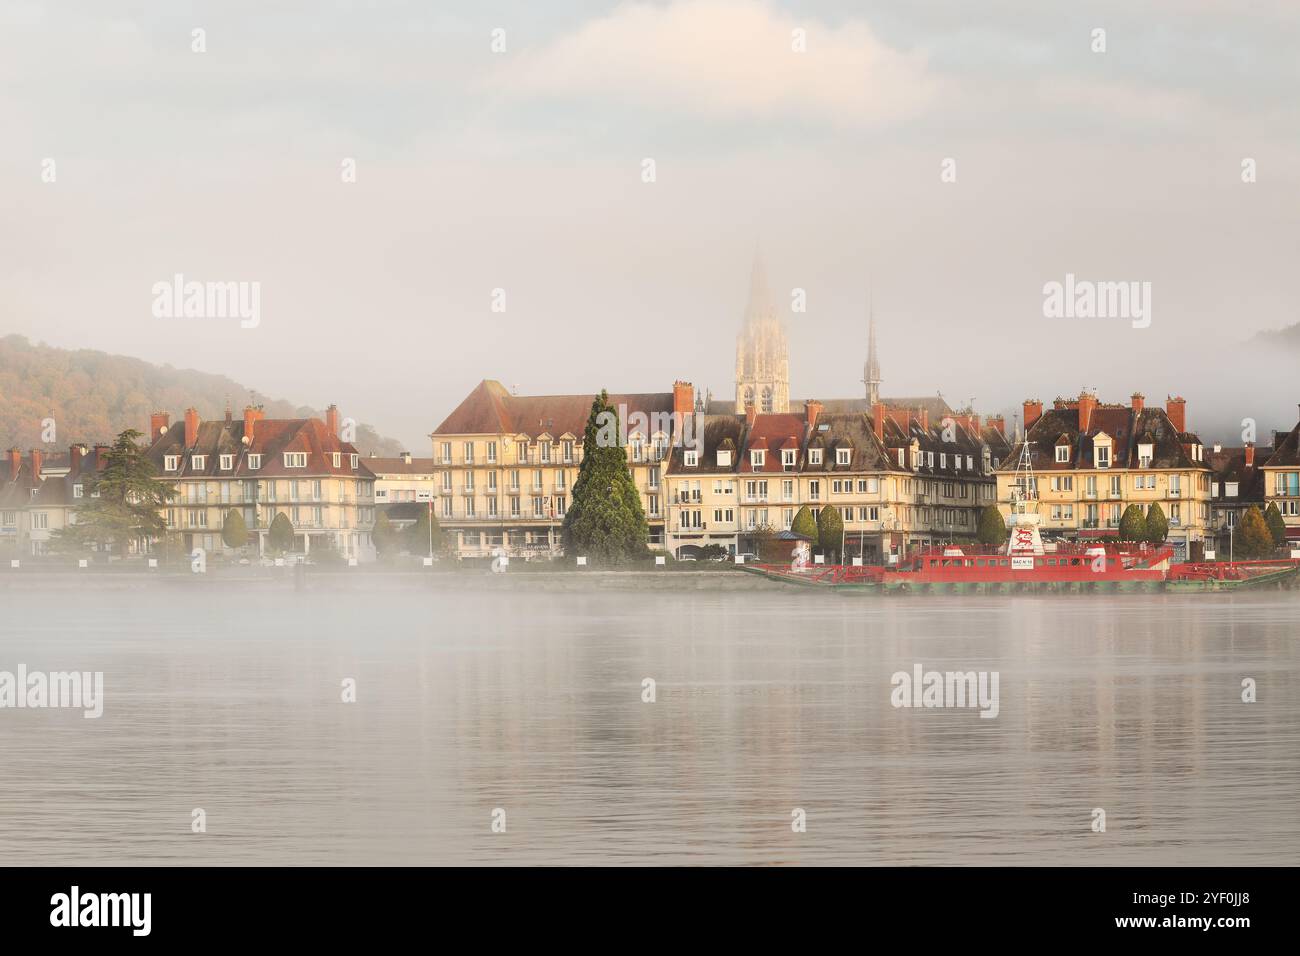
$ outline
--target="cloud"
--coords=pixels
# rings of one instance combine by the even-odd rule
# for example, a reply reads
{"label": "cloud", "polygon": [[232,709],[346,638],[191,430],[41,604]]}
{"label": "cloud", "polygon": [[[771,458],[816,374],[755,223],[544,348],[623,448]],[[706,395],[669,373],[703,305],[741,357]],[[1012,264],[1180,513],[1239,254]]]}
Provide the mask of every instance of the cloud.
{"label": "cloud", "polygon": [[[833,27],[808,17],[793,17],[761,3],[728,0],[679,1],[664,7],[629,3],[538,50],[510,51],[493,77],[495,88],[511,97],[601,100],[716,119],[805,118],[843,127],[865,127],[893,123],[924,112],[938,95],[940,83],[927,69],[924,53],[894,50],[875,37],[864,21],[850,20]],[[804,31],[807,52],[793,51],[796,29]]]}

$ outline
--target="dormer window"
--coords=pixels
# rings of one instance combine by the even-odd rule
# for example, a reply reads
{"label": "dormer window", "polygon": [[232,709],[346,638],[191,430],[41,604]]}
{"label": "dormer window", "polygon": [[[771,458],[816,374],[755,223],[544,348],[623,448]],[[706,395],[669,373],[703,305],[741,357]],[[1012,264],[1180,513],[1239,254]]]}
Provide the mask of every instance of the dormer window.
{"label": "dormer window", "polygon": [[751,466],[754,468],[760,468],[765,466],[765,449],[753,449],[751,452]]}
{"label": "dormer window", "polygon": [[219,459],[220,469],[224,471],[232,470],[234,466],[234,456],[231,454],[222,454]]}
{"label": "dormer window", "polygon": [[947,469],[947,453],[940,453],[940,468]]}
{"label": "dormer window", "polygon": [[342,464],[342,452],[334,452],[332,455],[332,467],[336,468],[340,468]]}
{"label": "dormer window", "polygon": [[1095,448],[1095,464],[1097,468],[1106,468],[1110,467],[1110,447],[1105,445],[1100,445]]}
{"label": "dormer window", "polygon": [[790,471],[794,469],[796,462],[794,449],[784,449],[782,452],[782,463],[784,470]]}
{"label": "dormer window", "polygon": [[840,466],[848,466],[851,462],[852,448],[836,448],[836,464]]}
{"label": "dormer window", "polygon": [[933,469],[935,462],[934,455],[933,451],[926,452],[927,460],[927,466]]}
{"label": "dormer window", "polygon": [[307,463],[307,454],[304,452],[287,452],[283,454],[284,467],[289,468],[305,468]]}
{"label": "dormer window", "polygon": [[731,452],[729,449],[723,450],[721,449],[716,452],[716,463],[718,467],[731,467]]}
{"label": "dormer window", "polygon": [[904,449],[901,448],[897,450],[897,455],[898,463],[899,467],[906,467],[905,453]]}
{"label": "dormer window", "polygon": [[191,455],[191,466],[194,471],[201,471],[205,468],[206,455]]}
{"label": "dormer window", "polygon": [[1151,466],[1153,455],[1153,444],[1149,443],[1140,443],[1138,447],[1139,461],[1140,467],[1147,468]]}
{"label": "dormer window", "polygon": [[698,452],[694,450],[685,450],[683,456],[683,463],[685,467],[697,467]]}
{"label": "dormer window", "polygon": [[1055,463],[1068,463],[1070,460],[1070,446],[1066,444],[1060,444],[1055,447]]}
{"label": "dormer window", "polygon": [[174,472],[178,470],[179,464],[179,455],[168,455],[164,457],[164,469],[168,472]]}
{"label": "dormer window", "polygon": [[809,450],[809,460],[811,465],[821,465],[823,462],[823,450],[820,448],[814,448]]}
{"label": "dormer window", "polygon": [[1237,497],[1239,490],[1239,483],[1233,482],[1227,482],[1224,486],[1224,497]]}
{"label": "dormer window", "polygon": [[352,470],[356,470],[359,465],[359,454],[353,453],[350,457],[350,466]]}
{"label": "dormer window", "polygon": [[83,497],[83,486],[80,482],[73,485],[73,496],[75,499],[79,499]]}
{"label": "dormer window", "polygon": [[257,470],[261,468],[262,454],[249,454],[247,460],[247,465],[250,470]]}

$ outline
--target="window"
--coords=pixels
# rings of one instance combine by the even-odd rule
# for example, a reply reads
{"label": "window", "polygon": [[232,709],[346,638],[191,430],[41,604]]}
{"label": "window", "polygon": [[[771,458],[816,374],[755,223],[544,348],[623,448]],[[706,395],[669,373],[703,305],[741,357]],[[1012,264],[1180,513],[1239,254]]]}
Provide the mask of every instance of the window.
{"label": "window", "polygon": [[947,469],[947,453],[940,453],[940,468]]}
{"label": "window", "polygon": [[730,450],[719,449],[716,454],[716,463],[718,467],[731,467],[731,462],[732,454]]}
{"label": "window", "polygon": [[256,470],[260,469],[262,460],[262,454],[249,454],[247,460],[248,468],[251,470]]}
{"label": "window", "polygon": [[823,450],[820,448],[809,449],[809,458],[810,464],[817,465],[821,465],[823,462]]}
{"label": "window", "polygon": [[[548,441],[540,443],[540,462],[550,464],[552,457],[552,444]],[[638,456],[637,460],[640,460]]]}
{"label": "window", "polygon": [[686,450],[683,455],[685,467],[696,467],[698,454],[696,450]]}
{"label": "window", "polygon": [[0,515],[0,525],[7,527],[16,527],[17,521],[17,511],[5,511],[1,517]]}
{"label": "window", "polygon": [[[660,486],[660,468],[657,464],[649,468],[648,479],[648,487],[651,489],[658,489]],[[563,472],[559,473],[562,479]],[[561,485],[564,483],[561,480]]]}
{"label": "window", "polygon": [[489,497],[487,500],[487,516],[490,518],[496,518],[498,515],[498,499],[494,497]]}
{"label": "window", "polygon": [[533,518],[541,518],[545,517],[545,507],[544,503],[545,499],[541,496],[534,496],[532,500],[533,504]]}
{"label": "window", "polygon": [[527,463],[528,459],[528,443],[525,441],[517,442],[517,460],[521,463]]}
{"label": "window", "polygon": [[753,449],[751,452],[751,465],[755,468],[760,468],[765,466],[765,449]]}
{"label": "window", "polygon": [[206,456],[202,455],[191,455],[191,466],[194,471],[202,471],[205,466],[205,460]]}
{"label": "window", "polygon": [[179,461],[179,456],[175,455],[167,455],[164,459],[164,471],[173,472],[178,469]]}
{"label": "window", "polygon": [[467,464],[471,464],[474,462],[475,452],[475,447],[473,442],[463,442],[463,461]]}
{"label": "window", "polygon": [[359,465],[359,455],[354,453],[350,457],[350,468],[355,471]]}
{"label": "window", "polygon": [[289,468],[305,468],[307,463],[307,454],[304,452],[286,452],[284,455],[284,467]]}
{"label": "window", "polygon": [[332,465],[335,469],[341,467],[341,452],[333,452],[332,455]]}
{"label": "window", "polygon": [[450,464],[452,456],[451,451],[451,442],[440,442],[440,463],[445,464]]}
{"label": "window", "polygon": [[846,466],[851,463],[852,448],[836,448],[836,464],[842,466]]}
{"label": "window", "polygon": [[83,485],[80,483],[75,483],[73,489],[73,496],[75,499],[79,499],[83,497]]}
{"label": "window", "polygon": [[497,444],[494,440],[486,443],[486,459],[489,464],[497,463]]}
{"label": "window", "polygon": [[1235,482],[1228,482],[1224,484],[1224,497],[1237,497],[1239,492],[1239,483]]}
{"label": "window", "polygon": [[782,500],[787,501],[793,501],[794,495],[794,480],[786,479],[782,481]]}
{"label": "window", "polygon": [[925,453],[927,457],[927,463],[928,467],[933,468],[935,463],[934,455],[933,450]]}
{"label": "window", "polygon": [[[783,469],[789,471],[794,470],[796,463],[796,453],[794,449],[782,449],[782,463]],[[810,462],[811,460],[811,452],[810,454]]]}
{"label": "window", "polygon": [[[566,496],[560,494],[556,499],[555,513],[557,517],[564,517],[566,513]],[[657,516],[659,513],[659,501],[658,496],[652,494],[649,498],[649,512],[651,516]]]}
{"label": "window", "polygon": [[1055,446],[1055,461],[1058,463],[1068,463],[1070,459],[1070,446],[1063,444]]}
{"label": "window", "polygon": [[1147,468],[1151,466],[1153,455],[1153,445],[1150,443],[1140,443],[1138,447],[1139,449],[1139,465],[1143,468]]}
{"label": "window", "polygon": [[[644,457],[644,439],[639,434],[632,436],[630,441],[631,447],[632,460],[638,463],[642,461]],[[542,460],[547,460],[545,452]]]}
{"label": "window", "polygon": [[48,514],[45,512],[32,512],[32,528],[38,530],[46,530],[48,527]]}
{"label": "window", "polygon": [[1110,458],[1111,448],[1107,445],[1097,445],[1094,450],[1095,454],[1095,467],[1100,468],[1106,468],[1110,467]]}
{"label": "window", "polygon": [[564,440],[562,444],[563,459],[565,463],[572,463],[574,459],[574,440]]}
{"label": "window", "polygon": [[819,500],[820,496],[820,480],[811,480],[809,483],[809,496],[811,500]]}

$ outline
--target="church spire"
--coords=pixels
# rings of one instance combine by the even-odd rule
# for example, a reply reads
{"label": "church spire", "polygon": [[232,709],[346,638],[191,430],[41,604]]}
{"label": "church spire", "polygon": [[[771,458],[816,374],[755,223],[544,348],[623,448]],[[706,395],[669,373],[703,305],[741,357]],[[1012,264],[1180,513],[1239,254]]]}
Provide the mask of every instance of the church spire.
{"label": "church spire", "polygon": [[763,321],[776,319],[776,312],[769,288],[761,250],[756,245],[751,271],[751,277],[748,300],[744,316],[744,324],[753,325]]}
{"label": "church spire", "polygon": [[749,294],[737,342],[736,377],[736,411],[741,414],[750,402],[762,413],[788,413],[789,397],[788,347],[784,327],[769,288],[761,253],[756,247],[751,273]]}
{"label": "church spire", "polygon": [[874,318],[873,293],[869,292],[869,335],[867,359],[864,368],[864,375],[863,382],[866,387],[866,396],[868,404],[873,405],[879,401],[879,387],[881,383],[881,379],[876,342],[876,331]]}

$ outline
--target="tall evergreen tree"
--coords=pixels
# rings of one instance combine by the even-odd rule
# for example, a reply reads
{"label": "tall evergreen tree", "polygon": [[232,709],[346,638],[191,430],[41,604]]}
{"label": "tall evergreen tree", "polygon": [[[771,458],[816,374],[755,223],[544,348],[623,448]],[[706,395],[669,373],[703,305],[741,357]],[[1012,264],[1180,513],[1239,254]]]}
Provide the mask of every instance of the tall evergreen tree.
{"label": "tall evergreen tree", "polygon": [[1007,529],[1004,518],[996,505],[989,504],[980,513],[977,531],[977,539],[981,545],[998,546],[1005,544],[1007,540]]}
{"label": "tall evergreen tree", "polygon": [[638,491],[633,481],[621,439],[617,411],[610,406],[606,391],[602,391],[593,401],[584,432],[582,461],[573,487],[572,501],[562,524],[562,539],[566,554],[587,556],[606,563],[616,563],[648,556],[648,525]]}
{"label": "tall evergreen tree", "polygon": [[296,544],[296,537],[293,526],[284,512],[278,512],[272,520],[267,533],[267,545],[274,554],[281,554],[292,551]]}
{"label": "tall evergreen tree", "polygon": [[1126,542],[1141,542],[1147,539],[1146,519],[1140,505],[1134,503],[1127,507],[1121,518],[1118,534],[1119,539]]}
{"label": "tall evergreen tree", "polygon": [[1275,502],[1270,502],[1263,516],[1266,524],[1272,535],[1274,546],[1279,548],[1285,545],[1287,540],[1285,522]]}
{"label": "tall evergreen tree", "polygon": [[791,525],[791,531],[809,539],[810,543],[819,543],[819,536],[817,523],[807,505],[802,505],[796,514]]}
{"label": "tall evergreen tree", "polygon": [[415,523],[405,530],[405,548],[412,555],[432,556],[440,550],[442,539],[442,530],[436,518],[431,516],[431,509],[427,503],[423,503],[420,507]]}
{"label": "tall evergreen tree", "polygon": [[227,547],[233,549],[239,549],[244,547],[248,544],[249,536],[247,528],[242,516],[238,510],[232,508],[228,510],[224,517],[222,531],[222,540]]}
{"label": "tall evergreen tree", "polygon": [[1249,559],[1267,558],[1274,552],[1273,537],[1261,512],[1257,506],[1252,505],[1243,515],[1235,535],[1234,556]]}
{"label": "tall evergreen tree", "polygon": [[397,531],[392,524],[385,511],[380,511],[376,518],[372,532],[372,540],[376,549],[380,556],[388,556],[395,552],[398,546]]}
{"label": "tall evergreen tree", "polygon": [[1148,509],[1146,517],[1146,525],[1145,540],[1154,545],[1159,545],[1164,543],[1168,536],[1169,525],[1163,510],[1158,502],[1152,502]]}
{"label": "tall evergreen tree", "polygon": [[827,505],[820,510],[817,521],[818,542],[823,552],[831,555],[838,561],[843,542],[843,520],[838,508],[832,505]]}
{"label": "tall evergreen tree", "polygon": [[95,473],[74,513],[73,523],[55,533],[59,547],[81,547],[92,545],[124,554],[132,543],[143,544],[166,537],[168,528],[159,510],[177,494],[173,485],[155,478],[153,466],[136,442],[142,433],[128,428],[118,435],[106,456],[104,468]]}

